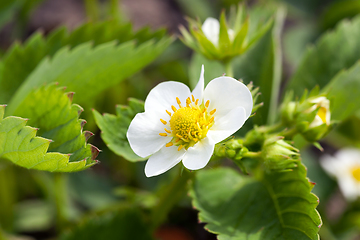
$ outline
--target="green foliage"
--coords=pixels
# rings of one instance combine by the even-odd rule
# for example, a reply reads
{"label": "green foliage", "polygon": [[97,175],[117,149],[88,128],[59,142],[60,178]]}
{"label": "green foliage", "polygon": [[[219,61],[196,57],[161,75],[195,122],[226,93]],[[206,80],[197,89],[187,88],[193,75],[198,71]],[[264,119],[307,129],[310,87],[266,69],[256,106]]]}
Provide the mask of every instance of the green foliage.
{"label": "green foliage", "polygon": [[47,152],[47,151],[51,142],[52,141],[41,137],[36,137],[37,128],[26,126],[27,119],[12,116],[4,118],[3,119],[5,108],[4,104],[0,108],[0,158],[7,159],[17,165],[30,169],[42,170],[55,172],[70,172],[83,170],[95,164],[97,161],[88,161],[84,159],[80,161],[69,162],[69,154],[54,153]]}
{"label": "green foliage", "polygon": [[103,240],[134,239],[149,240],[153,239],[150,234],[148,229],[142,218],[140,211],[136,209],[132,208],[123,208],[119,210],[110,211],[92,216],[89,217],[78,226],[77,226],[68,233],[63,234],[60,240],[86,240],[90,239],[95,240]]}
{"label": "green foliage", "polygon": [[95,120],[98,126],[101,130],[101,136],[104,142],[107,144],[108,148],[118,155],[121,156],[130,161],[146,160],[136,155],[132,150],[129,144],[126,136],[127,130],[132,120],[137,113],[144,111],[144,104],[142,101],[134,99],[129,99],[129,106],[125,106],[119,105],[116,108],[117,115],[107,114],[102,115],[95,110],[93,112]]}
{"label": "green foliage", "polygon": [[151,62],[171,43],[172,39],[168,38],[164,38],[155,44],[152,40],[146,42],[135,48],[134,42],[128,42],[118,45],[114,42],[105,43],[94,48],[90,43],[84,43],[70,51],[68,47],[59,50],[52,60],[44,59],[39,65],[34,72],[30,75],[16,92],[10,102],[8,112],[12,113],[30,92],[32,88],[39,86],[44,83],[58,82],[60,85],[67,86],[68,90],[76,92],[74,99],[81,104],[85,104],[105,89],[113,86],[124,79],[130,76]]}
{"label": "green foliage", "polygon": [[116,41],[118,45],[134,39],[139,45],[151,39],[162,40],[164,44],[162,49],[158,44],[152,53],[154,59],[167,47],[170,41],[166,42],[164,36],[165,30],[159,30],[155,32],[150,32],[149,28],[144,28],[134,33],[130,24],[120,24],[116,21],[107,21],[99,23],[87,23],[81,26],[69,34],[65,28],[60,28],[50,33],[46,38],[40,33],[36,33],[29,38],[23,45],[16,43],[7,51],[0,63],[0,103],[8,103],[12,96],[23,82],[38,65],[45,56],[53,56],[57,51],[65,46],[73,48],[86,42],[92,42],[93,46],[97,46],[110,41]]}
{"label": "green foliage", "polygon": [[360,62],[357,62],[354,66],[346,71],[343,71],[338,74],[328,83],[324,89],[324,92],[328,92],[328,97],[331,101],[331,109],[332,119],[337,120],[344,120],[354,114],[358,110],[360,109],[360,97],[359,93],[360,85]]}
{"label": "green foliage", "polygon": [[87,131],[83,132],[82,130],[86,121],[78,118],[83,110],[79,105],[71,104],[73,93],[65,93],[64,87],[60,88],[55,84],[51,84],[32,91],[24,100],[15,111],[16,116],[24,117],[29,119],[28,124],[34,127],[39,128],[38,135],[53,141],[50,145],[48,151],[54,152],[58,152],[66,154],[71,154],[70,161],[77,161],[85,159],[87,160],[87,164],[94,164],[94,160],[100,151],[90,144],[85,143],[93,134]]}
{"label": "green foliage", "polygon": [[261,180],[257,180],[242,176],[234,170],[225,168],[204,171],[199,172],[191,190],[190,194],[193,199],[193,206],[200,211],[199,216],[200,221],[208,223],[206,227],[209,231],[214,233],[219,234],[218,239],[222,240],[235,239],[259,239],[264,240],[268,239],[289,240],[287,239],[308,240],[319,239],[318,234],[319,229],[322,223],[319,215],[315,208],[318,204],[318,198],[310,192],[313,186],[306,177],[306,170],[299,160],[298,167],[289,172],[275,173],[265,174]]}
{"label": "green foliage", "polygon": [[360,15],[350,22],[347,20],[342,21],[337,27],[335,31],[327,33],[319,39],[315,46],[309,48],[307,52],[305,53],[297,70],[290,81],[288,88],[294,91],[296,96],[301,96],[305,89],[311,89],[318,85],[322,88],[340,71],[351,67],[358,61],[360,53],[360,43],[358,40],[360,37]]}

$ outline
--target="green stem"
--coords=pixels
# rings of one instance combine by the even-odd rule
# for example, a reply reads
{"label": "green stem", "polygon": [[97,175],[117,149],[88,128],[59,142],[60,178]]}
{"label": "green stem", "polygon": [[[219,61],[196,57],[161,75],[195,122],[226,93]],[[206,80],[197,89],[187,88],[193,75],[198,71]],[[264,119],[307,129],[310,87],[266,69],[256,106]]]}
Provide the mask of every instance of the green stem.
{"label": "green stem", "polygon": [[234,77],[233,69],[232,65],[232,61],[230,60],[225,62],[224,63],[226,76],[233,77]]}
{"label": "green stem", "polygon": [[100,17],[99,10],[99,5],[97,0],[85,0],[85,8],[87,17],[90,21],[94,22],[98,21]]}
{"label": "green stem", "polygon": [[56,212],[56,219],[58,230],[60,231],[66,226],[67,220],[66,208],[67,204],[66,183],[65,175],[62,173],[54,173],[54,197]]}
{"label": "green stem", "polygon": [[177,175],[172,182],[164,191],[159,200],[157,204],[154,208],[152,212],[151,218],[152,220],[151,224],[152,224],[151,228],[154,230],[158,228],[166,219],[170,211],[177,202],[186,194],[187,186],[188,181],[193,177],[194,173],[184,170],[181,174]]}
{"label": "green stem", "polygon": [[13,166],[4,162],[3,161],[0,165],[0,207],[0,226],[7,231],[13,231],[14,215],[14,210],[17,197],[16,194],[16,177]]}
{"label": "green stem", "polygon": [[261,156],[261,152],[246,152],[248,153],[244,153],[243,156],[243,157],[252,158],[257,158]]}

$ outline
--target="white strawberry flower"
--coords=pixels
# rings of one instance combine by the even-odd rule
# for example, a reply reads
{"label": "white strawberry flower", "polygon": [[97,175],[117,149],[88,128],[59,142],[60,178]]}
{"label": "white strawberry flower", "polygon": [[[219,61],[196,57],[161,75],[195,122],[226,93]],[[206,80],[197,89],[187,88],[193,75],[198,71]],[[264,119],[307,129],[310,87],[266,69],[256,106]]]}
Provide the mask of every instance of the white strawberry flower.
{"label": "white strawberry flower", "polygon": [[328,173],[336,178],[338,182],[340,189],[345,197],[350,201],[356,200],[360,195],[360,150],[353,148],[346,148],[338,151],[334,156],[326,155],[320,159],[320,163],[323,168]]}
{"label": "white strawberry flower", "polygon": [[[204,34],[209,41],[210,41],[217,47],[219,44],[220,24],[218,20],[214,18],[210,17],[204,21],[204,22],[201,28]],[[234,32],[232,29],[228,29],[228,33],[230,41],[233,41],[235,33]]]}
{"label": "white strawberry flower", "polygon": [[240,129],[251,113],[253,104],[251,92],[244,84],[230,77],[224,76],[211,80],[204,91],[204,67],[202,66],[200,78],[198,83],[192,93],[185,84],[171,81],[160,83],[150,91],[145,101],[145,112],[137,114],[130,124],[127,135],[131,147],[136,154],[144,158],[150,156],[145,167],[145,173],[147,177],[159,175],[170,169],[182,160],[184,166],[191,170],[201,169],[207,165],[213,153],[215,144],[225,139]]}
{"label": "white strawberry flower", "polygon": [[314,119],[310,124],[309,127],[312,128],[319,126],[325,123],[326,125],[330,125],[330,120],[331,116],[330,109],[330,102],[326,97],[322,96],[314,99],[310,100],[311,103],[315,103],[314,104],[308,111],[310,112],[314,111],[318,108],[319,108],[317,113]]}

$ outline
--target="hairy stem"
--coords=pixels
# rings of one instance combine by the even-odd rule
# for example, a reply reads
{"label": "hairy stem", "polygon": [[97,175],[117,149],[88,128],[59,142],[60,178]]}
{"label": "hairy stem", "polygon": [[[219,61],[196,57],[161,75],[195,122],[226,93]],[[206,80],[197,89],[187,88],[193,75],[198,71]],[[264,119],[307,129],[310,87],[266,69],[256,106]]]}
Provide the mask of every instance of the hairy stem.
{"label": "hairy stem", "polygon": [[225,62],[224,63],[226,76],[233,77],[234,77],[233,69],[232,65],[232,61],[230,60]]}
{"label": "hairy stem", "polygon": [[163,192],[157,204],[154,208],[152,212],[152,229],[154,230],[162,224],[167,218],[168,214],[176,203],[186,194],[187,186],[188,181],[193,177],[193,173],[186,170],[185,169],[182,173],[176,176]]}
{"label": "hairy stem", "polygon": [[66,183],[65,175],[62,173],[55,173],[54,176],[54,197],[56,212],[56,219],[58,230],[61,231],[65,226],[67,222],[66,209],[67,204]]}

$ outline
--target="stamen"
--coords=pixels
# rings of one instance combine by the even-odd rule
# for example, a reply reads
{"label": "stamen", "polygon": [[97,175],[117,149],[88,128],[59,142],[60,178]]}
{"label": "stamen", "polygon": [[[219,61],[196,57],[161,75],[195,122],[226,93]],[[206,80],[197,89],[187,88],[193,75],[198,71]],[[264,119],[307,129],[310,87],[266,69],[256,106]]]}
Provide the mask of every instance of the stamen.
{"label": "stamen", "polygon": [[171,142],[168,143],[164,146],[168,147],[173,146],[173,143]]}
{"label": "stamen", "polygon": [[192,102],[195,102],[195,99],[193,95],[192,96]]}
{"label": "stamen", "polygon": [[179,138],[175,140],[176,143],[180,141],[182,139]]}
{"label": "stamen", "polygon": [[195,104],[198,105],[199,99],[196,99]]}
{"label": "stamen", "polygon": [[188,108],[191,102],[190,98],[189,96],[186,100],[186,104]]}
{"label": "stamen", "polygon": [[161,119],[160,120],[165,126],[167,123],[165,120]]}
{"label": "stamen", "polygon": [[178,147],[178,151],[180,151],[183,147],[183,145],[181,145]]}
{"label": "stamen", "polygon": [[177,97],[176,96],[176,100],[180,108],[182,108],[181,102],[179,98]]}
{"label": "stamen", "polygon": [[171,115],[171,113],[167,110],[165,110],[170,117]]}
{"label": "stamen", "polygon": [[209,106],[210,101],[208,99],[206,103],[205,102],[205,107],[208,108]]}
{"label": "stamen", "polygon": [[212,117],[209,121],[209,123],[212,123],[214,121],[214,117]]}
{"label": "stamen", "polygon": [[167,133],[171,133],[171,131],[165,128],[164,129]]}
{"label": "stamen", "polygon": [[177,109],[172,105],[171,107],[174,112],[176,112]]}
{"label": "stamen", "polygon": [[162,136],[166,137],[168,135],[165,133],[159,133],[160,136]]}
{"label": "stamen", "polygon": [[213,115],[216,111],[216,109],[212,109],[214,110],[210,111],[210,115]]}

